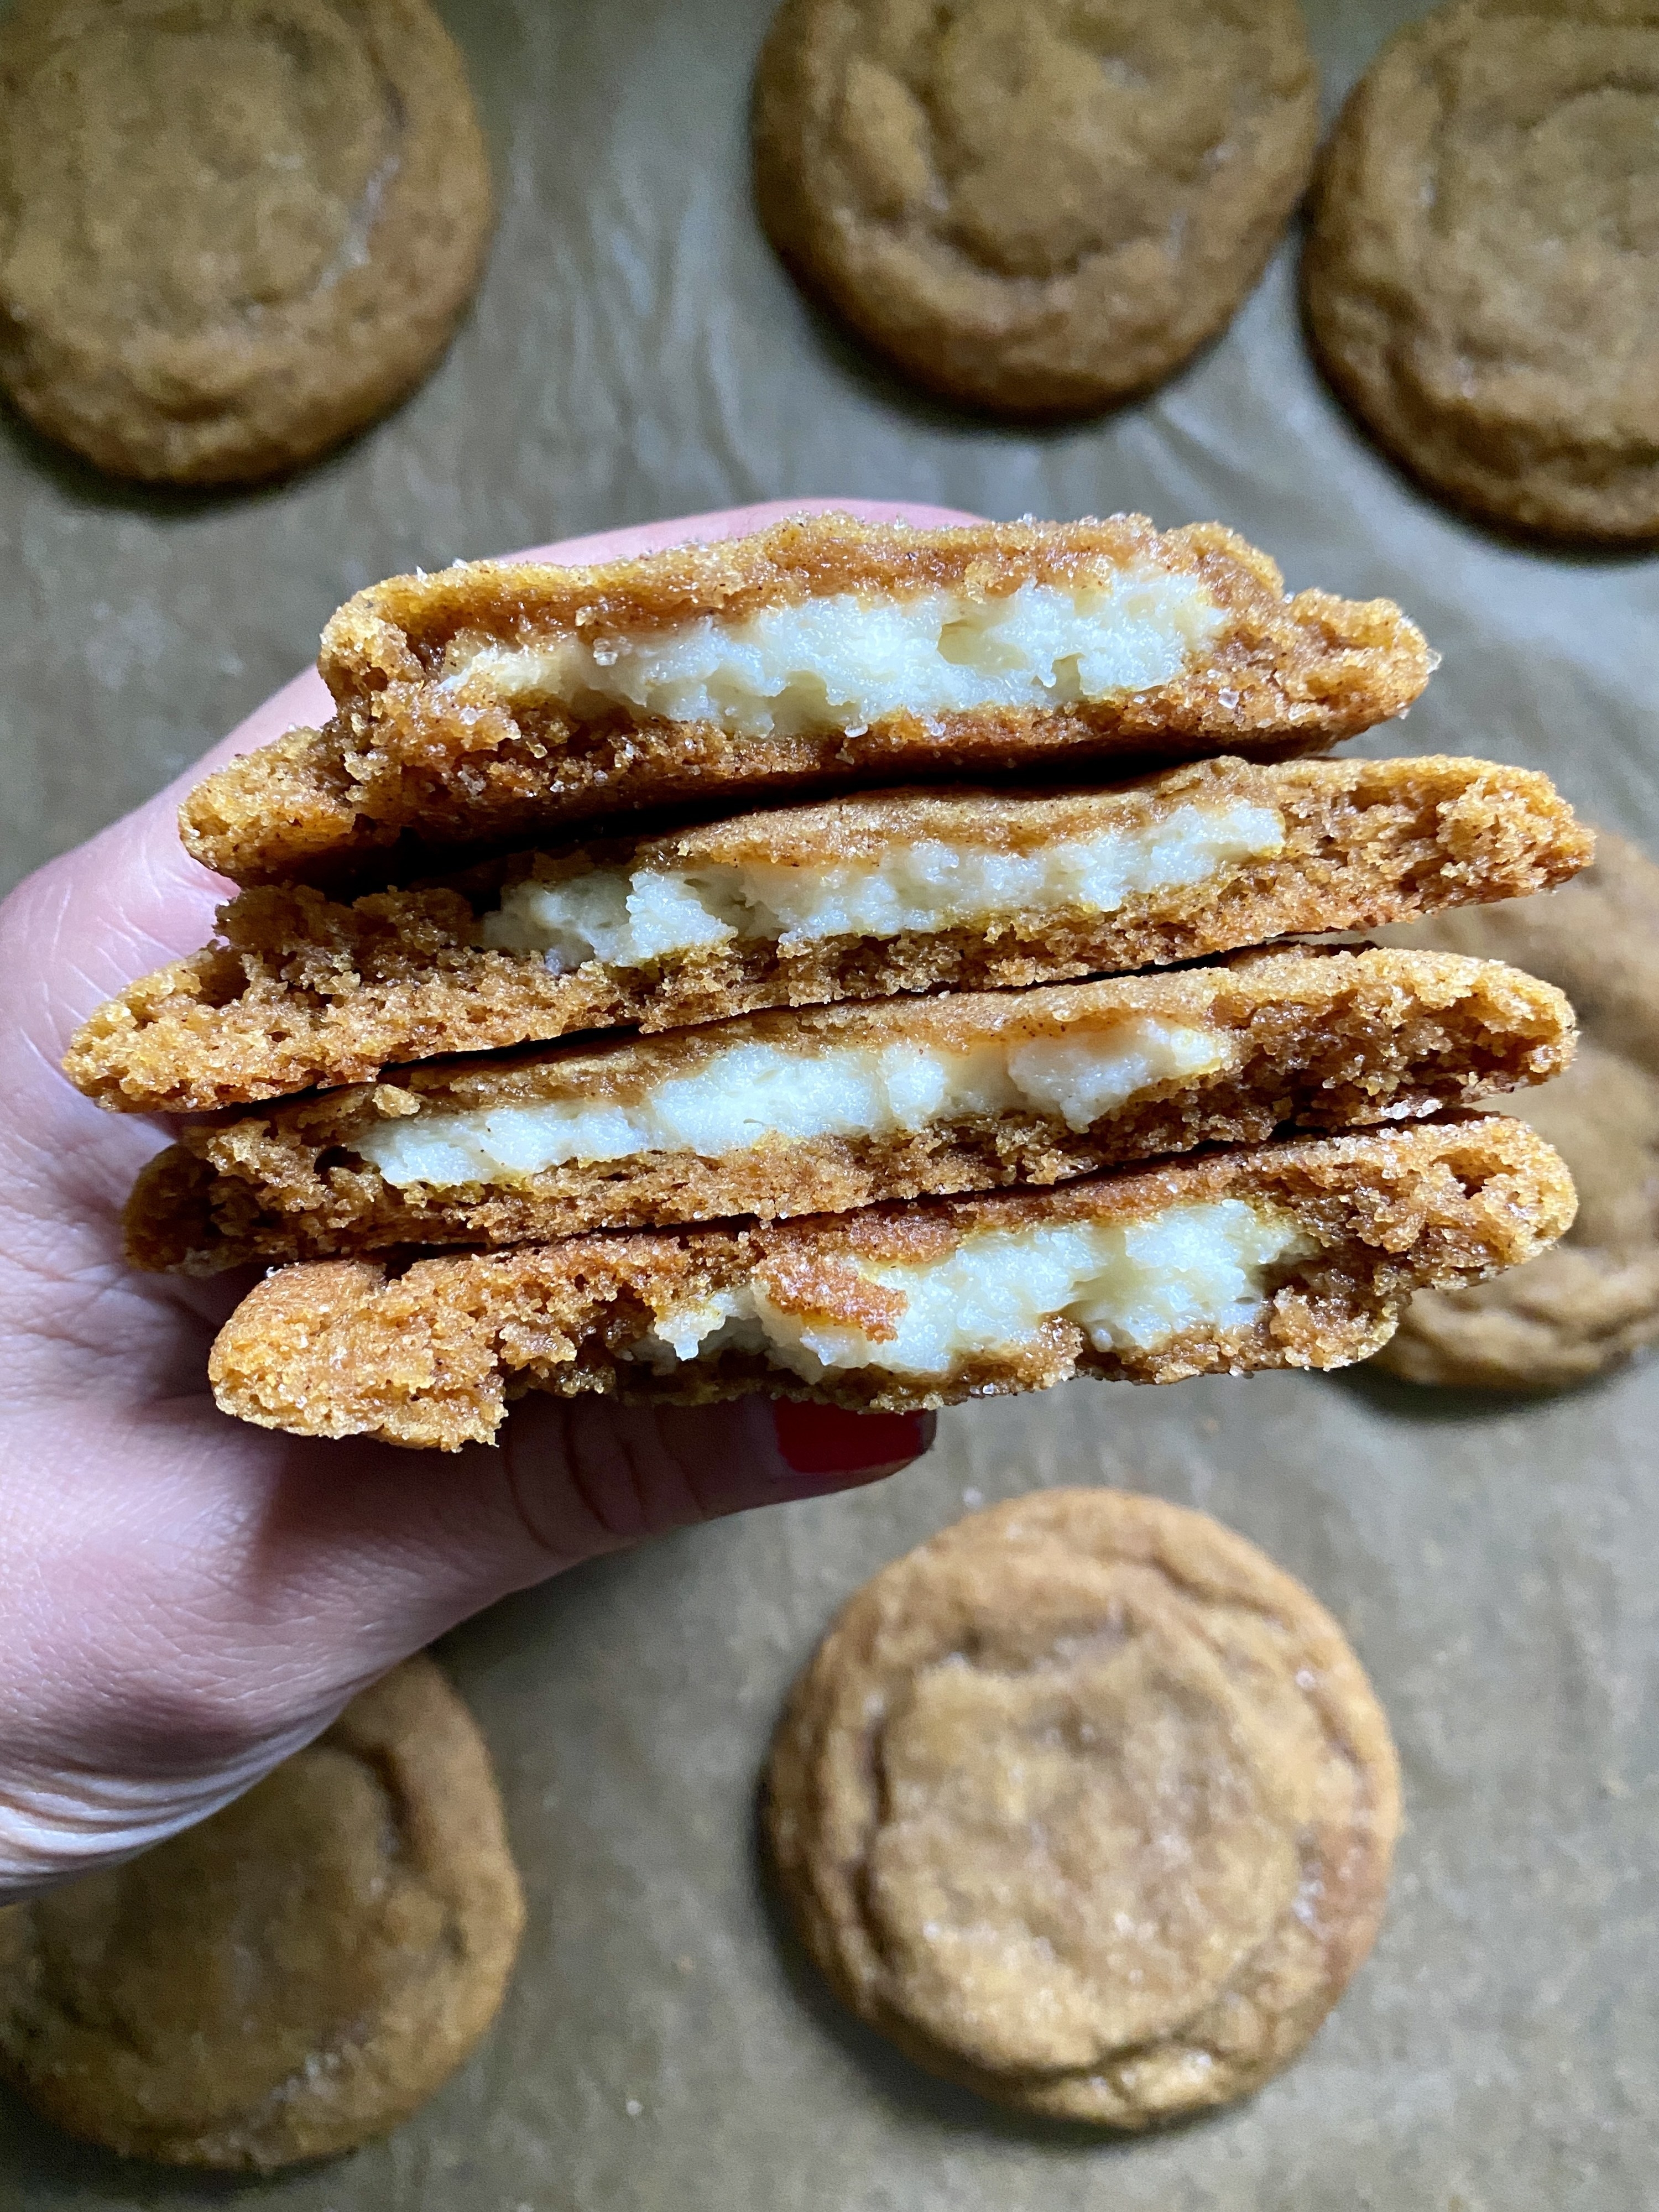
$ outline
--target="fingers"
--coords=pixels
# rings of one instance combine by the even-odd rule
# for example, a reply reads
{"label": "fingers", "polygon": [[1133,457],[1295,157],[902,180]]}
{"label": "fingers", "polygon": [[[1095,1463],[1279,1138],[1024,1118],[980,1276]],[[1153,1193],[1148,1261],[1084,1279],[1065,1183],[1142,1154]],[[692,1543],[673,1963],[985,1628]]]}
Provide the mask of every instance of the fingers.
{"label": "fingers", "polygon": [[594,1401],[532,1400],[512,1418],[501,1451],[475,1447],[457,1456],[298,1442],[233,1427],[199,1403],[158,1406],[145,1424],[93,1417],[64,1467],[46,1430],[16,1440],[16,1480],[0,1501],[0,1657],[15,1716],[0,1780],[0,1899],[125,1856],[207,1815],[321,1731],[360,1689],[480,1607],[586,1559],[686,1524],[876,1481],[920,1455],[932,1442],[933,1416],[869,1417],[751,1398],[704,1408],[642,1410]]}
{"label": "fingers", "polygon": [[[778,1406],[760,1395],[695,1408],[622,1406],[611,1399],[526,1398],[510,1415],[498,1449],[475,1446],[456,1455],[242,1436],[269,1455],[265,1504],[232,1540],[252,1546],[226,1629],[234,1638],[256,1620],[282,1645],[293,1622],[305,1623],[302,1649],[287,1652],[288,1664],[313,1654],[331,1681],[344,1661],[356,1669],[380,1670],[484,1605],[589,1559],[691,1525],[744,1510],[856,1487],[887,1477],[925,1454],[934,1438],[933,1415],[865,1416],[815,1406]],[[254,1678],[270,1681],[283,1672],[276,1650],[248,1660]]]}
{"label": "fingers", "polygon": [[828,1407],[750,1398],[727,1404],[658,1411],[586,1400],[528,1401],[513,1418],[503,1449],[507,1475],[526,1528],[550,1557],[562,1564],[635,1542],[669,1528],[769,1504],[861,1486],[895,1473],[929,1449],[936,1424],[932,1414],[865,1415]]}

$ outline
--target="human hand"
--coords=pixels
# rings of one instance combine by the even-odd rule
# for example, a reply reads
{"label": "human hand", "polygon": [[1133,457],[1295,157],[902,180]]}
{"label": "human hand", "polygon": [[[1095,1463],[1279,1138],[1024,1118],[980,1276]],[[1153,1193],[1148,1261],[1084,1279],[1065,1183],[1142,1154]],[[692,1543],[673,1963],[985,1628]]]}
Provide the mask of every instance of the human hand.
{"label": "human hand", "polygon": [[[538,1397],[514,1410],[500,1445],[439,1456],[370,1443],[306,1441],[240,1425],[217,1413],[204,1377],[209,1343],[245,1284],[137,1276],[122,1265],[118,1215],[138,1167],[160,1141],[153,1125],[104,1112],[72,1091],[58,1066],[72,1031],[98,1003],[135,976],[206,943],[228,887],[185,856],[175,831],[182,783],[25,881],[0,911],[0,1900],[129,1854],[206,1816],[324,1729],[359,1689],[473,1610],[581,1560],[694,1521],[878,1480],[927,1449],[932,1416],[863,1416],[750,1398],[726,1406],[659,1411]],[[548,557],[587,562],[750,530],[804,506],[850,507],[875,520],[963,520],[944,510],[821,500],[732,512],[536,549]],[[330,710],[321,680],[311,671],[277,693],[183,780]]]}

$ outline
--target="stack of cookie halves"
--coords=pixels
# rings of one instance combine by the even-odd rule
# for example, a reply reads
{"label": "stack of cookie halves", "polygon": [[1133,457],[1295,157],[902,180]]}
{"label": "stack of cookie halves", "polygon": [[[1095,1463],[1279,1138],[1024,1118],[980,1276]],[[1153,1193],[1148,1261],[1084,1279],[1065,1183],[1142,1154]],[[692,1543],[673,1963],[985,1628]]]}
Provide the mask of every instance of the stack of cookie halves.
{"label": "stack of cookie halves", "polygon": [[84,1025],[65,1066],[106,1106],[191,1116],[141,1176],[126,1215],[134,1264],[192,1273],[274,1262],[219,1335],[210,1373],[226,1411],[282,1430],[449,1448],[493,1436],[512,1397],[531,1390],[689,1401],[757,1389],[859,1408],[908,1409],[1089,1375],[1143,1381],[1352,1361],[1378,1346],[1415,1289],[1462,1285],[1533,1256],[1568,1224],[1573,1193],[1558,1158],[1518,1120],[1468,1110],[1480,1096],[1547,1079],[1571,1057],[1572,1013],[1556,989],[1485,959],[1296,941],[1548,889],[1585,864],[1591,842],[1543,776],[1468,758],[1328,761],[1331,745],[1407,708],[1433,665],[1422,637],[1392,605],[1285,592],[1272,562],[1215,525],[1158,533],[1142,519],[921,530],[820,516],[591,569],[483,562],[363,592],[330,621],[319,659],[335,714],[236,761],[191,793],[180,817],[188,848],[240,885],[211,947],[133,985]]}

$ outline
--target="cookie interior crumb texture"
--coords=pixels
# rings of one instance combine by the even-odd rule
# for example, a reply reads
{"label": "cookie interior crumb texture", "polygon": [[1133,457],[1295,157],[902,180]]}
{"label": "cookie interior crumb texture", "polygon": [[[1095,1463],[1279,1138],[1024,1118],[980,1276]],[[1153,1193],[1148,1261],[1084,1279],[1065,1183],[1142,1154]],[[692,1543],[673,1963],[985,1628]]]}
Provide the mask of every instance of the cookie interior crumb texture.
{"label": "cookie interior crumb texture", "polygon": [[1524,1099],[1504,1102],[1554,1145],[1573,1174],[1581,1205],[1564,1242],[1518,1271],[1470,1290],[1420,1293],[1377,1363],[1409,1382],[1527,1391],[1558,1389],[1584,1382],[1659,1340],[1659,868],[1627,841],[1601,832],[1595,866],[1567,890],[1547,899],[1505,903],[1395,933],[1401,943],[1436,943],[1517,959],[1570,992],[1585,1030],[1573,1067]]}
{"label": "cookie interior crumb texture", "polygon": [[252,890],[220,913],[221,942],[134,984],[98,1010],[76,1036],[64,1065],[76,1085],[112,1109],[200,1111],[375,1077],[394,1063],[633,1024],[650,1033],[761,1010],[934,990],[1012,988],[1187,960],[1301,932],[1362,930],[1463,901],[1518,896],[1559,883],[1589,859],[1591,841],[1547,779],[1526,769],[1429,756],[1384,762],[1195,763],[1121,789],[1043,796],[965,792],[878,793],[750,814],[694,830],[508,859],[439,884],[341,901],[305,886]]}
{"label": "cookie interior crumb texture", "polygon": [[345,1260],[278,1268],[246,1296],[215,1341],[209,1373],[222,1409],[258,1424],[314,1436],[371,1434],[406,1445],[448,1449],[494,1437],[511,1397],[531,1389],[690,1404],[757,1390],[860,1409],[903,1411],[1050,1386],[1078,1375],[1164,1383],[1201,1373],[1340,1365],[1376,1348],[1413,1290],[1465,1283],[1531,1257],[1571,1221],[1572,1185],[1555,1153],[1518,1121],[1492,1115],[1213,1153],[1034,1192],[939,1200],[798,1221],[617,1234],[386,1265]]}
{"label": "cookie interior crumb texture", "polygon": [[384,2132],[413,2112],[466,2057],[498,2010],[516,1953],[525,1911],[488,1753],[470,1714],[431,1660],[419,1657],[360,1696],[326,1733],[222,1813],[136,1859],[0,1911],[0,2071],[38,2110],[70,2131],[125,2154],[182,2166],[261,2170],[337,2154]]}
{"label": "cookie interior crumb texture", "polygon": [[297,730],[210,776],[185,799],[180,831],[194,856],[242,884],[339,878],[423,848],[521,841],[554,825],[634,808],[700,805],[822,788],[1182,758],[1225,751],[1273,758],[1317,750],[1409,707],[1434,665],[1424,639],[1390,602],[1352,603],[1315,590],[1287,598],[1274,563],[1216,524],[1157,533],[1143,518],[919,529],[813,514],[735,540],[684,546],[590,569],[485,562],[386,581],[349,600],[326,625],[319,665],[337,708],[324,730]]}
{"label": "cookie interior crumb texture", "polygon": [[1307,1129],[1409,1121],[1557,1073],[1571,1057],[1573,1020],[1562,994],[1503,964],[1395,951],[1297,948],[1173,974],[1047,988],[750,1016],[692,1031],[402,1072],[393,1079],[190,1127],[141,1175],[126,1213],[127,1253],[139,1265],[200,1273],[248,1261],[350,1255],[402,1245],[537,1242],[591,1230],[842,1212],[882,1200],[1066,1181],[1111,1164]]}
{"label": "cookie interior crumb texture", "polygon": [[491,193],[488,163],[461,59],[425,0],[191,0],[163,9],[141,0],[21,0],[0,29],[0,381],[30,422],[115,474],[202,484],[259,478],[302,463],[386,411],[431,368],[474,288],[489,236]]}
{"label": "cookie interior crumb texture", "polygon": [[1325,155],[1304,267],[1307,309],[1316,349],[1338,389],[1389,449],[1434,489],[1499,522],[1543,532],[1616,541],[1659,534],[1659,384],[1650,368],[1659,319],[1659,235],[1650,211],[1659,186],[1659,14],[1644,0],[1554,7],[1532,0],[1453,0],[1399,33],[1352,94]]}
{"label": "cookie interior crumb texture", "polygon": [[801,280],[907,374],[933,390],[983,408],[1020,414],[1084,413],[1121,399],[1165,376],[1223,326],[1255,281],[1307,182],[1317,132],[1317,82],[1300,11],[1290,0],[1136,0],[1085,9],[1055,0],[974,0],[933,9],[891,0],[789,0],[775,18],[758,68],[753,129],[757,204],[771,240]]}
{"label": "cookie interior crumb texture", "polygon": [[1382,1915],[1400,1813],[1398,1767],[1385,1717],[1340,1629],[1308,1592],[1249,1544],[1200,1513],[1110,1490],[1059,1489],[1018,1498],[964,1520],[882,1571],[844,1606],[794,1691],[773,1744],[763,1795],[771,1861],[805,1943],[840,1998],[923,2067],[1024,2112],[1139,2130],[1249,2094],[1301,2051],[1370,1948]]}

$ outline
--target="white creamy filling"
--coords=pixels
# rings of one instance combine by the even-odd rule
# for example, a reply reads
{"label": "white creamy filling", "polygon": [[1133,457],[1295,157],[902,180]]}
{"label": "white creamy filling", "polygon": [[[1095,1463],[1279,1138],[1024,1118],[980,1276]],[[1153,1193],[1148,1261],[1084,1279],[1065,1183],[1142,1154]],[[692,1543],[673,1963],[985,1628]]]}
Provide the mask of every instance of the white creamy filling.
{"label": "white creamy filling", "polygon": [[996,598],[937,591],[902,599],[831,593],[730,619],[708,615],[666,630],[590,640],[576,635],[536,645],[485,644],[444,678],[451,687],[483,676],[507,699],[554,699],[578,718],[595,718],[621,708],[639,718],[713,722],[733,735],[759,737],[836,729],[854,733],[902,709],[923,716],[988,708],[1043,708],[1114,698],[1170,682],[1214,640],[1224,618],[1199,580],[1143,564],[1075,588],[1029,582]]}
{"label": "white creamy filling", "polygon": [[1059,1118],[1079,1131],[1153,1084],[1213,1073],[1230,1063],[1233,1047],[1228,1035],[1189,1024],[1136,1015],[1107,1027],[1021,1040],[989,1041],[962,1052],[915,1044],[836,1045],[811,1053],[750,1042],[717,1051],[692,1073],[664,1081],[629,1102],[597,1102],[578,1096],[462,1112],[424,1112],[380,1123],[356,1139],[356,1149],[395,1187],[514,1183],[567,1162],[603,1162],[669,1151],[719,1158],[757,1148],[771,1138],[883,1137],[974,1116],[1026,1109]]}
{"label": "white creamy filling", "polygon": [[1284,823],[1277,809],[1237,802],[1221,805],[1182,805],[1156,823],[1063,840],[1024,853],[924,838],[869,860],[794,866],[757,863],[685,871],[597,869],[554,884],[527,881],[508,888],[498,909],[483,917],[482,942],[499,949],[542,951],[555,973],[574,969],[591,959],[627,968],[736,939],[810,942],[848,934],[883,939],[978,924],[1019,911],[1113,913],[1135,895],[1195,885],[1247,860],[1273,856],[1284,849]]}
{"label": "white creamy filling", "polygon": [[1283,1260],[1308,1256],[1317,1247],[1291,1216],[1271,1207],[1230,1199],[1182,1206],[1127,1224],[1076,1224],[984,1231],[966,1237],[951,1257],[926,1266],[852,1262],[867,1280],[902,1294],[907,1303],[894,1338],[877,1342],[854,1328],[784,1312],[753,1282],[733,1288],[705,1304],[662,1314],[629,1355],[665,1373],[680,1363],[726,1350],[757,1352],[810,1382],[837,1370],[874,1365],[896,1373],[942,1377],[975,1353],[1014,1353],[1035,1343],[1046,1322],[1062,1316],[1078,1324],[1099,1352],[1148,1352],[1190,1330],[1224,1331],[1249,1325],[1266,1302],[1265,1270]]}

